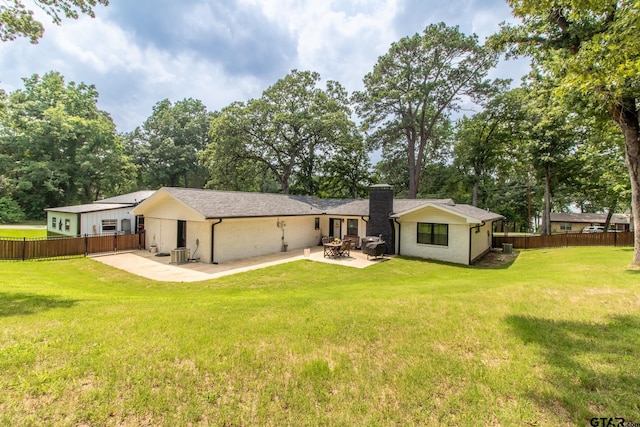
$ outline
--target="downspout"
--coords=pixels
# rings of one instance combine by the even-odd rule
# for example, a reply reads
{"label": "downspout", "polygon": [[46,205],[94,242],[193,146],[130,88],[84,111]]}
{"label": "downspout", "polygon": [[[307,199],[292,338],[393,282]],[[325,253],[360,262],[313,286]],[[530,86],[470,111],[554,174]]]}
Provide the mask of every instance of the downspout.
{"label": "downspout", "polygon": [[472,265],[472,232],[476,227],[478,230],[487,223],[484,221],[469,229],[469,261],[468,265]]}
{"label": "downspout", "polygon": [[[361,220],[365,223],[365,233],[364,233],[366,237],[367,231],[367,226],[368,222],[365,218],[365,216],[360,216]],[[359,246],[361,243],[359,242],[358,242]],[[362,238],[361,241],[362,242]],[[362,250],[362,247],[361,248]]]}
{"label": "downspout", "polygon": [[213,264],[217,265],[219,263],[214,261],[214,252],[215,234],[214,229],[215,231],[215,226],[221,223],[223,218],[219,218],[217,223],[212,223],[211,232],[211,264]]}
{"label": "downspout", "polygon": [[77,215],[77,236],[81,236],[81,215],[79,212]]}
{"label": "downspout", "polygon": [[398,229],[397,238],[398,246],[398,250],[397,255],[401,255],[401,223],[400,223],[396,220],[398,219],[394,217],[393,220],[396,225],[397,223]]}
{"label": "downspout", "polygon": [[361,216],[361,220],[365,223],[365,233],[364,233],[366,237],[367,231],[368,220],[365,219],[365,216]]}
{"label": "downspout", "polygon": [[469,257],[468,264],[470,266],[472,262],[472,232],[475,227],[470,227],[469,230],[469,252],[468,259]]}

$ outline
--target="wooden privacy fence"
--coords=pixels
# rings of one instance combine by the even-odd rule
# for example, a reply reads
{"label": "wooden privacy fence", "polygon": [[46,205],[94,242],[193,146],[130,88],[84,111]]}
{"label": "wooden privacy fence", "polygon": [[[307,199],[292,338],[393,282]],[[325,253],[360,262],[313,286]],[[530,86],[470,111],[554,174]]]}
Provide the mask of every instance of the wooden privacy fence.
{"label": "wooden privacy fence", "polygon": [[27,260],[53,258],[67,258],[100,254],[112,254],[120,251],[144,249],[145,245],[144,232],[136,234],[116,234],[86,235],[78,237],[21,238],[23,239],[0,238],[0,260]]}
{"label": "wooden privacy fence", "polygon": [[576,233],[556,234],[548,236],[493,236],[493,248],[501,248],[503,243],[512,244],[513,248],[520,249],[548,248],[555,247],[578,246],[634,246],[634,232],[606,232],[604,233]]}

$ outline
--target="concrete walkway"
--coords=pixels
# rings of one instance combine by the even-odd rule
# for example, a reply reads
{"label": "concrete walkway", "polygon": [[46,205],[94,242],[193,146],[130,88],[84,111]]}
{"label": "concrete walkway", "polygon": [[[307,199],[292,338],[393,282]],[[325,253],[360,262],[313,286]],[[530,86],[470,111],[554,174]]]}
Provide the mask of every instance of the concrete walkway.
{"label": "concrete walkway", "polygon": [[364,268],[389,259],[389,257],[368,260],[366,255],[359,251],[353,249],[349,257],[332,259],[323,257],[323,247],[315,247],[310,250],[310,255],[305,256],[302,249],[223,263],[217,265],[198,262],[192,262],[178,265],[170,264],[170,256],[159,257],[147,251],[137,251],[104,256],[93,256],[94,259],[108,265],[152,280],[168,282],[194,282],[214,279],[229,275],[258,269],[289,262],[307,259],[313,261],[321,262],[357,268]]}

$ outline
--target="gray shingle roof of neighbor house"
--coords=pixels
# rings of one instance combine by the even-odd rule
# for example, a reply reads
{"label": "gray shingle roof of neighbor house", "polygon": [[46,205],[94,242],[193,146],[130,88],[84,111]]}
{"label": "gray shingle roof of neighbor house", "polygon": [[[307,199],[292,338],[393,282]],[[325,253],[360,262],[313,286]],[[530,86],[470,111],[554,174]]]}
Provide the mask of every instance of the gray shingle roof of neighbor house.
{"label": "gray shingle roof of neighbor house", "polygon": [[[208,219],[219,218],[234,218],[280,216],[323,215],[369,216],[369,199],[320,199],[315,197],[277,194],[271,193],[242,192],[163,187],[158,192],[165,192]],[[452,212],[481,221],[485,221],[501,219],[500,215],[467,205],[457,205],[450,199],[394,199],[394,205],[395,217],[403,213],[427,205],[438,205]]]}
{"label": "gray shingle roof of neighbor house", "polygon": [[[607,214],[599,213],[556,213],[552,212],[550,215],[550,220],[554,222],[579,223],[592,223],[592,222],[605,224],[606,220]],[[630,224],[630,216],[623,214],[612,214],[611,223],[618,224]]]}
{"label": "gray shingle roof of neighbor house", "polygon": [[135,206],[143,201],[155,193],[155,190],[145,190],[117,196],[110,198],[97,201],[90,204],[49,208],[46,208],[45,211],[50,211],[75,214],[95,212],[124,208]]}
{"label": "gray shingle roof of neighbor house", "polygon": [[109,203],[97,204],[94,203],[90,204],[86,204],[73,206],[69,206],[53,208],[48,208],[44,210],[47,211],[76,214],[83,213],[97,212],[130,207],[132,206],[129,204],[119,204]]}
{"label": "gray shingle roof of neighbor house", "polygon": [[143,190],[135,192],[96,201],[93,203],[100,204],[110,203],[113,204],[123,204],[136,205],[143,201],[155,193],[155,190]]}

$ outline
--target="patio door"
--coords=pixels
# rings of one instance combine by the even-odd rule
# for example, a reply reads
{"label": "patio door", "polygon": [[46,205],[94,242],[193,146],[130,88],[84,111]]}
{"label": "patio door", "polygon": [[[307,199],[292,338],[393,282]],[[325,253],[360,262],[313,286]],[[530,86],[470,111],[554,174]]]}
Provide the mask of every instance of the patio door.
{"label": "patio door", "polygon": [[342,234],[341,229],[342,220],[338,218],[330,218],[329,222],[330,236],[334,237],[335,238],[341,238]]}
{"label": "patio door", "polygon": [[186,247],[186,233],[187,225],[186,221],[178,220],[177,225],[177,248],[182,248]]}

